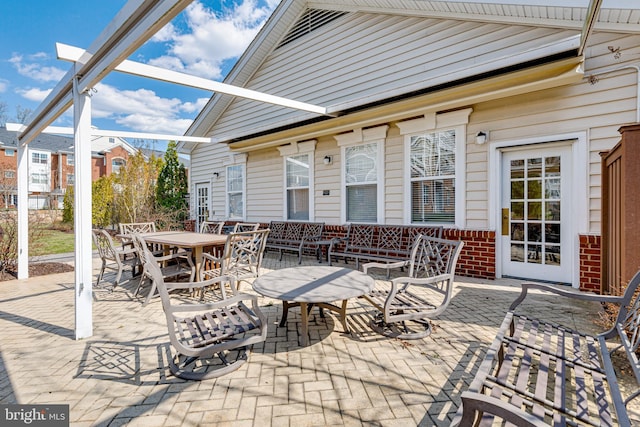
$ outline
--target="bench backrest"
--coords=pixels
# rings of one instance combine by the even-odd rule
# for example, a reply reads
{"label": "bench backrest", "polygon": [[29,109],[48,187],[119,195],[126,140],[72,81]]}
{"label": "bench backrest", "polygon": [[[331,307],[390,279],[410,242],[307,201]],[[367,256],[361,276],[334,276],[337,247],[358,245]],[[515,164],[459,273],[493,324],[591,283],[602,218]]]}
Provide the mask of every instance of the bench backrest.
{"label": "bench backrest", "polygon": [[281,240],[297,241],[318,239],[322,234],[324,227],[324,223],[320,222],[283,221],[271,221],[269,227],[271,231],[268,238],[270,241]]}
{"label": "bench backrest", "polygon": [[154,232],[156,231],[155,222],[141,222],[139,223],[119,223],[119,228],[120,234],[128,235],[136,233],[137,234],[141,233]]}
{"label": "bench backrest", "polygon": [[364,253],[377,253],[391,256],[408,257],[418,236],[423,235],[436,238],[441,238],[443,230],[442,226],[428,227],[417,227],[396,225],[362,224],[352,223],[348,226],[346,248],[350,251],[356,251]]}

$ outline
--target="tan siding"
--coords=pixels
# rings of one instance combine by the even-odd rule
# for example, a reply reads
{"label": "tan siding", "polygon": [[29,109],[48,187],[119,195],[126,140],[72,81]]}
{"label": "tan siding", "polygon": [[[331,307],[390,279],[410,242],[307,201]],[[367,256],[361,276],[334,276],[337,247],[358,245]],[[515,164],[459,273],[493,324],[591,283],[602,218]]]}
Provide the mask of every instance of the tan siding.
{"label": "tan siding", "polygon": [[283,218],[283,200],[284,196],[283,171],[283,162],[278,150],[263,150],[250,153],[247,162],[247,209],[246,213],[248,221],[255,221],[266,222]]}
{"label": "tan siding", "polygon": [[[315,216],[315,221],[320,221],[329,224],[340,224],[341,196],[341,173],[342,163],[340,157],[340,150],[332,137],[326,137],[318,140],[316,147],[315,158],[315,186],[314,190]],[[326,155],[332,156],[332,164],[328,165],[323,164],[323,160]],[[329,195],[323,195],[323,190],[329,190]]]}
{"label": "tan siding", "polygon": [[[326,106],[371,97],[378,99],[458,78],[466,77],[495,67],[495,62],[540,46],[566,38],[577,33],[573,31],[529,27],[384,15],[353,13],[313,32],[315,36],[301,39],[273,52],[266,60],[246,86],[263,92]],[[234,100],[216,124],[216,134],[222,137],[251,133],[246,127],[248,116],[254,129],[283,124],[314,116],[310,114],[238,98]]]}
{"label": "tan siding", "polygon": [[[492,101],[475,105],[469,128],[469,140],[478,130],[489,130],[491,142],[517,140],[541,136],[586,131],[589,138],[588,172],[590,176],[588,184],[589,233],[600,234],[600,159],[599,152],[610,148],[619,140],[618,127],[635,122],[637,76],[634,70],[621,70],[598,75],[595,84],[590,84],[586,78],[580,83],[564,87],[535,92],[525,95]],[[623,66],[624,54],[617,62],[607,48],[613,40],[636,46],[640,44],[640,36],[628,37],[609,34],[597,34],[593,37],[599,44],[589,46],[588,51],[602,54],[587,62],[586,75],[615,66]],[[478,171],[467,174],[468,183],[467,200],[482,200],[483,191],[470,183],[482,177],[475,164],[467,158],[469,170]],[[467,225],[482,228],[488,227],[488,200],[483,206],[467,204],[467,218],[477,218],[478,210],[484,211],[484,220],[469,221]],[[480,147],[469,145],[469,156],[474,156],[479,149],[487,150],[486,146]],[[590,69],[590,65],[595,65],[596,69]]]}

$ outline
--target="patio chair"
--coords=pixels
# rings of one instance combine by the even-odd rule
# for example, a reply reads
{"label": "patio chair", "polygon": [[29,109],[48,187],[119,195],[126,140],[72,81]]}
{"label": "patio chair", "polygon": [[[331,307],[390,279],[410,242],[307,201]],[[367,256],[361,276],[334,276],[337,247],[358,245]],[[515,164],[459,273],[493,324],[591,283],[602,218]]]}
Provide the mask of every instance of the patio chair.
{"label": "patio chair", "polygon": [[387,270],[408,267],[408,275],[392,279],[376,286],[373,291],[364,297],[380,311],[372,322],[372,328],[383,335],[403,339],[417,339],[427,337],[431,332],[431,325],[429,319],[442,313],[451,301],[456,264],[463,245],[463,241],[451,241],[418,234],[414,243],[410,260],[393,263],[367,263],[363,265],[364,272],[368,274],[373,267]]}
{"label": "patio chair", "polygon": [[[219,276],[205,281],[166,283],[158,264],[142,239],[142,245],[149,274],[158,289],[166,319],[171,346],[175,349],[176,354],[169,357],[169,369],[177,377],[190,380],[201,380],[218,377],[236,370],[248,360],[247,347],[266,340],[267,330],[266,316],[259,310],[257,296],[235,292],[234,278],[226,276]],[[180,303],[174,294],[170,295],[168,290],[207,288],[215,288],[221,289],[221,297],[219,301],[208,303],[197,302],[192,299],[187,299]],[[224,282],[230,282],[232,294],[226,294]],[[220,360],[217,364],[213,357],[217,355]],[[247,305],[250,301],[251,307]]]}
{"label": "patio chair", "polygon": [[[138,295],[143,286],[145,279],[150,279],[150,289],[143,303],[144,306],[149,302],[156,292],[156,283],[152,280],[149,272],[148,261],[145,257],[148,252],[153,256],[153,260],[158,263],[162,275],[164,279],[173,278],[177,279],[182,276],[188,276],[191,283],[195,279],[196,271],[195,266],[192,260],[192,253],[189,251],[184,251],[176,252],[166,255],[153,251],[141,238],[138,233],[132,235],[132,242],[142,264],[142,271],[139,283],[134,293],[134,297]],[[147,250],[143,250],[143,245]]]}
{"label": "patio chair", "polygon": [[260,273],[260,269],[263,257],[267,237],[270,229],[227,234],[227,240],[220,256],[208,253],[203,253],[201,276],[202,279],[208,279],[221,276],[229,275],[234,277],[239,285],[240,281],[258,277]]}
{"label": "patio chair", "polygon": [[225,221],[202,221],[199,232],[202,233],[223,234],[223,228],[225,224]]}
{"label": "patio chair", "polygon": [[233,233],[245,232],[250,231],[255,231],[259,229],[260,223],[236,223],[233,229]]}
{"label": "patio chair", "polygon": [[156,232],[156,227],[154,222],[142,222],[138,223],[119,223],[119,230],[120,234],[124,235],[128,235],[138,233]]}
{"label": "patio chair", "polygon": [[120,248],[115,246],[113,240],[108,232],[102,229],[93,229],[92,232],[94,244],[97,248],[102,263],[100,271],[97,278],[96,287],[98,286],[103,278],[106,269],[117,271],[116,277],[113,286],[114,289],[120,282],[123,272],[126,267],[130,267],[133,275],[135,269],[139,264],[139,260],[135,248],[125,247]]}

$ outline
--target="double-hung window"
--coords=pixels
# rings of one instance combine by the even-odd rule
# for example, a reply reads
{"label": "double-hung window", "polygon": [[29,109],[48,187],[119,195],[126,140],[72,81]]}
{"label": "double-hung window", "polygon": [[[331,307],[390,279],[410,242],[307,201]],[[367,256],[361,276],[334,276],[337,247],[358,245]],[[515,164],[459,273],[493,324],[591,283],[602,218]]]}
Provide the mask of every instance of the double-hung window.
{"label": "double-hung window", "polygon": [[378,179],[378,152],[377,143],[368,143],[368,144],[346,147],[344,151],[345,172],[346,212],[346,222],[370,222],[374,223],[378,221],[377,205]]}
{"label": "double-hung window", "polygon": [[299,154],[292,156],[285,157],[286,167],[286,188],[287,210],[287,220],[309,220],[310,180],[310,176],[311,154]]}
{"label": "double-hung window", "polygon": [[448,130],[411,136],[410,141],[410,170],[411,192],[411,223],[455,223],[455,217],[456,169],[455,165],[456,151],[455,130]]}
{"label": "double-hung window", "polygon": [[464,229],[466,219],[465,186],[466,128],[471,109],[464,109],[446,113],[428,113],[422,118],[397,123],[405,140],[405,222],[412,224],[435,224],[455,226]]}
{"label": "double-hung window", "polygon": [[32,154],[32,163],[35,164],[48,164],[48,153],[34,152]]}
{"label": "double-hung window", "polygon": [[314,205],[313,194],[314,166],[316,140],[308,140],[310,141],[293,142],[289,144],[278,147],[280,154],[284,161],[284,197],[285,203],[283,215],[285,219],[307,221],[314,219]]}
{"label": "double-hung window", "polygon": [[343,193],[341,218],[343,222],[384,223],[384,187],[383,183],[384,173],[384,144],[389,126],[384,125],[365,129],[356,129],[351,132],[341,134],[334,136],[341,151],[343,160],[342,181]]}

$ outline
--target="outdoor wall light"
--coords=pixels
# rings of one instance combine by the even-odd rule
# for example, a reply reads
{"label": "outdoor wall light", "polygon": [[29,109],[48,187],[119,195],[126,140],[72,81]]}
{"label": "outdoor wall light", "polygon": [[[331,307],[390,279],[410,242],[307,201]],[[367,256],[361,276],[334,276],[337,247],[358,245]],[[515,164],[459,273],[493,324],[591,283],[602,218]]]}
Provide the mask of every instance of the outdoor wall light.
{"label": "outdoor wall light", "polygon": [[213,174],[212,174],[215,179],[218,179],[219,177],[219,173],[217,172],[213,172]]}
{"label": "outdoor wall light", "polygon": [[476,143],[477,145],[481,145],[485,143],[487,141],[488,137],[487,133],[483,131],[481,131],[477,133],[476,138]]}
{"label": "outdoor wall light", "polygon": [[332,164],[332,157],[328,155],[324,157],[323,161],[325,165],[329,165]]}

